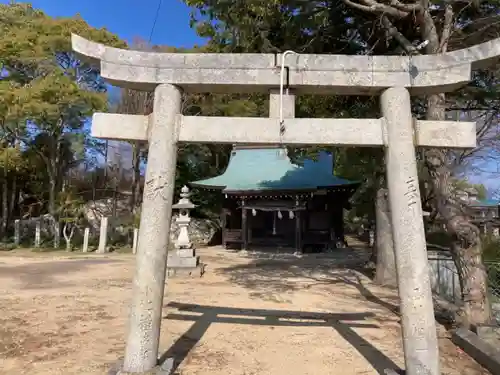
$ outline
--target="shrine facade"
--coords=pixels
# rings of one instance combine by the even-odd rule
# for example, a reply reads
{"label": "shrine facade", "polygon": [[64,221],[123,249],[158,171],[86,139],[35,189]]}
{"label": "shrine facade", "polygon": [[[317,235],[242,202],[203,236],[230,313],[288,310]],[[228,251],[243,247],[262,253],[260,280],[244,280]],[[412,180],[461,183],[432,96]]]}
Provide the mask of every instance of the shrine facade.
{"label": "shrine facade", "polygon": [[240,145],[233,148],[229,163],[225,172],[219,176],[190,183],[192,187],[214,190],[214,193],[224,194],[221,216],[222,230],[222,242],[225,247],[235,246],[245,249],[267,246],[293,248],[298,252],[324,250],[329,248],[345,246],[343,211],[350,207],[349,199],[360,184],[333,176],[333,155],[322,151],[316,160],[306,159],[299,165],[292,162],[287,154],[286,148],[277,146],[250,146]]}

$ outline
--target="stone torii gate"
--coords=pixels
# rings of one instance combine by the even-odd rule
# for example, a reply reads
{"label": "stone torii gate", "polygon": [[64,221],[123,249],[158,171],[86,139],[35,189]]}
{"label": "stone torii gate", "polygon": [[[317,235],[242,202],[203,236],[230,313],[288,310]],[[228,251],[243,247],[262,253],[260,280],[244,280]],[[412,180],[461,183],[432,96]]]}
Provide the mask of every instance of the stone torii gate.
{"label": "stone torii gate", "polygon": [[[474,69],[482,68],[500,55],[500,38],[469,48],[440,55],[400,56],[301,55],[288,52],[281,54],[215,54],[155,53],[115,49],[72,35],[73,51],[101,67],[101,76],[113,85],[155,92],[153,113],[149,116],[96,113],[93,118],[92,134],[99,138],[149,141],[149,149],[137,255],[123,373],[149,373],[158,366],[158,351],[173,195],[178,142],[200,143],[320,145],[384,147],[400,300],[406,373],[410,375],[439,375],[439,358],[415,155],[415,147],[475,148],[475,123],[442,121],[416,121],[412,118],[410,96],[454,91],[468,82]],[[265,92],[270,94],[270,118],[189,117],[181,115],[181,96],[182,92]],[[381,95],[381,119],[294,119],[295,94],[344,95]]]}

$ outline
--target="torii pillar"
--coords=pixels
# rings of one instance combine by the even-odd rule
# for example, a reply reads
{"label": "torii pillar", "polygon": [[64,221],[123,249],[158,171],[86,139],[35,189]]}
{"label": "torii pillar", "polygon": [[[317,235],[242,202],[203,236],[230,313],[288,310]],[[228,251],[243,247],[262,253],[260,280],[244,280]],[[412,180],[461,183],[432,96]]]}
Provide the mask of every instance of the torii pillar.
{"label": "torii pillar", "polygon": [[385,149],[387,182],[388,187],[391,223],[396,223],[398,230],[393,231],[395,258],[402,323],[405,360],[408,369],[407,373],[412,375],[439,374],[439,353],[431,287],[422,210],[413,136],[413,121],[411,111],[410,93],[404,88],[389,88],[381,95],[381,108],[385,121],[388,145]]}
{"label": "torii pillar", "polygon": [[137,250],[135,275],[133,281],[132,300],[130,308],[129,329],[125,352],[124,367],[128,372],[144,372],[157,366],[165,280],[166,276],[166,263],[169,241],[177,155],[177,141],[173,135],[177,133],[176,128],[176,118],[181,110],[181,90],[173,85],[161,84],[155,90],[153,116],[150,123],[150,138],[148,154],[148,166],[146,171],[143,202],[142,207]]}

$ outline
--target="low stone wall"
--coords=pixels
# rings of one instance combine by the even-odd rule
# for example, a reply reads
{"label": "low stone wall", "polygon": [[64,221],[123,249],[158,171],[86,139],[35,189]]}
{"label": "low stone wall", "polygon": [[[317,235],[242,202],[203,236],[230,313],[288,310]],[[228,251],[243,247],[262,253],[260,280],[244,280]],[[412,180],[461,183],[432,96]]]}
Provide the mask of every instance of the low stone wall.
{"label": "low stone wall", "polygon": [[500,352],[497,345],[493,345],[483,339],[475,333],[466,329],[462,328],[452,332],[452,342],[463,350],[494,375],[500,375]]}
{"label": "low stone wall", "polygon": [[40,222],[40,234],[42,239],[48,238],[53,239],[55,235],[55,220],[50,214],[46,214],[39,217],[24,219],[19,220],[19,237],[21,243],[34,243],[35,239],[35,235],[37,223]]}
{"label": "low stone wall", "polygon": [[[121,225],[130,214],[128,203],[124,198],[116,201],[116,212],[117,218],[114,224],[111,219],[114,201],[110,198],[88,203],[85,208],[84,214],[88,222],[92,232],[98,234],[100,226],[101,217],[106,216],[110,218],[110,227],[119,232],[124,232],[130,228],[130,225],[124,226]],[[189,228],[190,239],[195,245],[202,246],[208,245],[220,228],[220,224],[216,221],[207,219],[192,218]],[[170,230],[170,239],[172,242],[177,238],[179,231],[179,227],[175,220],[176,216],[175,212],[172,217],[172,222]]]}
{"label": "low stone wall", "polygon": [[[88,202],[84,208],[84,216],[92,232],[98,233],[99,231],[101,218],[106,217],[111,218],[113,214],[113,207],[115,203],[112,198],[111,198]],[[116,199],[116,215],[118,219],[118,222],[122,222],[126,217],[131,219],[130,208],[126,199]]]}
{"label": "low stone wall", "polygon": [[[208,219],[191,218],[191,222],[189,226],[189,237],[193,244],[197,246],[204,246],[209,245],[220,228],[219,223],[215,221]],[[172,222],[170,232],[170,238],[171,242],[175,241],[178,236],[179,232],[179,227],[175,220],[176,216],[172,216]]]}

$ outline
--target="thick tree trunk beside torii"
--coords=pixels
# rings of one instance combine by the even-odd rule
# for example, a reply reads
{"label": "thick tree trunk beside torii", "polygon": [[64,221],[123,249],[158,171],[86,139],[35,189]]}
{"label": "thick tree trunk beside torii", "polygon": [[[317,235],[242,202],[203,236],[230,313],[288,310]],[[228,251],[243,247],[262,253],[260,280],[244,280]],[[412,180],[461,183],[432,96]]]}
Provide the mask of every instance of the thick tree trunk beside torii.
{"label": "thick tree trunk beside torii", "polygon": [[[459,323],[464,326],[490,323],[492,318],[491,307],[488,295],[488,280],[487,273],[482,261],[482,246],[479,228],[471,222],[470,217],[466,214],[453,189],[450,179],[452,172],[447,156],[447,149],[431,149],[424,152],[425,162],[430,174],[435,198],[435,204],[438,214],[445,220],[447,232],[451,235],[453,242],[450,249],[458,272],[460,283],[463,305],[459,319]],[[445,19],[441,39],[438,35],[431,16],[427,12],[423,20],[422,37],[429,42],[425,51],[429,54],[446,52],[447,46],[452,25],[453,11],[451,6],[446,6]],[[428,97],[426,119],[431,120],[446,120],[445,94],[436,94]]]}
{"label": "thick tree trunk beside torii", "polygon": [[[437,214],[445,220],[447,230],[453,239],[453,243],[450,249],[458,271],[464,305],[463,306],[461,323],[466,326],[472,324],[490,323],[491,317],[491,307],[489,303],[487,289],[487,274],[481,260],[482,248],[479,230],[463,212],[462,208],[454,198],[450,185],[451,168],[447,159],[447,151],[442,149],[432,149],[424,151],[424,160],[431,176],[432,189],[434,194]],[[385,31],[389,39],[395,40],[408,55],[427,54],[437,54],[446,52],[451,35],[454,28],[454,11],[452,3],[445,3],[442,8],[442,15],[434,19],[432,14],[431,3],[427,0],[417,0],[412,3],[404,3],[396,1],[389,4],[373,0],[342,0],[346,5],[364,12],[373,14],[380,17],[380,24]],[[426,120],[445,120],[445,94],[436,94],[427,97]],[[395,25],[394,21],[400,21],[412,16],[416,27],[420,32],[423,49],[416,48]]]}
{"label": "thick tree trunk beside torii", "polygon": [[[458,318],[460,325],[467,326],[488,323],[492,320],[491,307],[488,295],[488,279],[486,270],[482,261],[482,245],[479,228],[471,222],[454,193],[450,181],[451,171],[446,161],[447,157],[446,150],[433,149],[425,152],[425,161],[431,175],[432,179],[437,211],[445,223],[447,231],[452,237],[451,253],[458,272],[463,303],[463,307]],[[434,95],[429,98],[428,105],[428,117],[444,116],[444,110],[439,103],[444,99],[444,95]]]}

